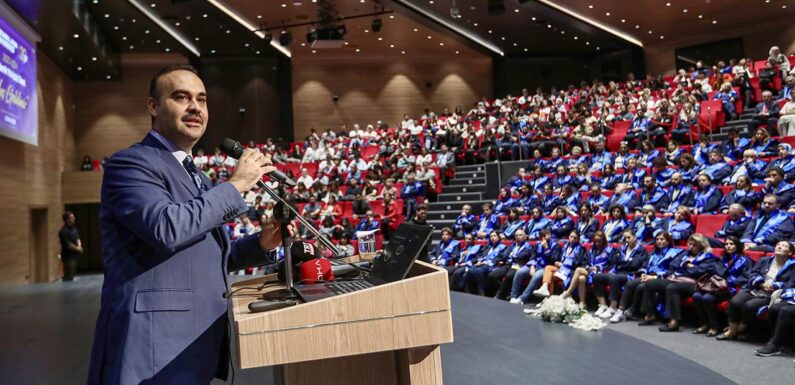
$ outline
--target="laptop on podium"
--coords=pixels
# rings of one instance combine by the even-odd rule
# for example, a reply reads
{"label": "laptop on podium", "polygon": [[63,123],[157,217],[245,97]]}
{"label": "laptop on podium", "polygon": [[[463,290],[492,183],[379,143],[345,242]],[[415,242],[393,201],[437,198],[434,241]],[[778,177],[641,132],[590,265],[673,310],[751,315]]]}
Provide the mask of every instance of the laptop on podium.
{"label": "laptop on podium", "polygon": [[414,262],[418,258],[420,253],[425,250],[425,246],[429,240],[433,231],[433,227],[402,223],[393,233],[383,250],[373,261],[371,270],[367,277],[359,279],[303,285],[296,285],[295,289],[301,298],[306,302],[314,301],[401,280],[405,278]]}

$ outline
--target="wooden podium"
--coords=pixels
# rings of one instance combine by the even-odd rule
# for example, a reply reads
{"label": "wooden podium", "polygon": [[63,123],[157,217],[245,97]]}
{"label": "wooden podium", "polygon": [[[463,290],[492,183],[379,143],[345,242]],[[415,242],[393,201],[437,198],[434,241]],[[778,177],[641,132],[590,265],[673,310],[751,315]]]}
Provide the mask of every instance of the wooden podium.
{"label": "wooden podium", "polygon": [[[261,294],[281,286],[270,286],[260,292],[239,290],[231,300],[234,334],[237,344],[237,357],[241,368],[276,366],[276,383],[287,385],[321,384],[372,385],[442,385],[440,344],[453,342],[453,336],[447,270],[417,260],[406,279],[364,290],[268,312],[250,313],[247,306]],[[242,287],[257,287],[266,282],[276,281],[275,274],[232,284],[232,290]]]}

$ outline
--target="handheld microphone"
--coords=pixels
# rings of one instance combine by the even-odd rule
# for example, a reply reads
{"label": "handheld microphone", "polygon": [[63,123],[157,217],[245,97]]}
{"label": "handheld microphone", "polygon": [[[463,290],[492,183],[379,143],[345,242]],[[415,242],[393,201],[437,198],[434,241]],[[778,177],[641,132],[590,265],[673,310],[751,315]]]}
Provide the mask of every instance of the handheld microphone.
{"label": "handheld microphone", "polygon": [[[239,159],[242,154],[244,149],[240,142],[234,140],[227,137],[225,137],[222,142],[221,146],[221,150],[229,156],[235,159]],[[296,186],[296,182],[291,179],[280,170],[274,170],[266,174],[271,178],[290,187]],[[262,180],[258,180],[258,185],[263,184]]]}
{"label": "handheld microphone", "polygon": [[332,270],[331,263],[328,259],[322,258],[317,258],[302,263],[299,268],[299,278],[302,283],[311,284],[321,282],[329,282],[334,280],[334,274]]}
{"label": "handheld microphone", "polygon": [[[292,267],[294,272],[293,277],[299,276],[302,271],[299,265],[320,259],[323,259],[320,254],[319,250],[312,244],[304,241],[295,241],[291,244],[290,253],[292,257],[293,266]],[[284,260],[279,265],[278,278],[281,282],[285,282],[286,278]],[[330,262],[326,260],[329,264],[326,270],[331,270]],[[303,275],[299,279],[304,280]],[[333,280],[333,275],[331,277]]]}

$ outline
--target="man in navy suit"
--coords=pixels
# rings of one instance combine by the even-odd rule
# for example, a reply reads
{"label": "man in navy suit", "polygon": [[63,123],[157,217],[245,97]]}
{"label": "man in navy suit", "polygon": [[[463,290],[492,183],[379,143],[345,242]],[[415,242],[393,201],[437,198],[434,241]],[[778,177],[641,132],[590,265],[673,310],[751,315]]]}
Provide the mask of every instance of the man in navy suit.
{"label": "man in navy suit", "polygon": [[152,120],[152,130],[141,142],[114,154],[107,162],[101,192],[101,222],[105,272],[100,311],[96,326],[88,384],[207,384],[215,377],[225,378],[229,367],[229,341],[227,311],[227,272],[275,261],[280,239],[279,227],[274,222],[263,224],[264,231],[231,242],[222,225],[248,210],[240,194],[251,189],[263,173],[273,170],[269,157],[251,149],[245,150],[230,180],[214,186],[193,164],[190,151],[206,130],[208,117],[207,96],[204,85],[192,67],[183,65],[164,68],[152,80],[147,104]]}

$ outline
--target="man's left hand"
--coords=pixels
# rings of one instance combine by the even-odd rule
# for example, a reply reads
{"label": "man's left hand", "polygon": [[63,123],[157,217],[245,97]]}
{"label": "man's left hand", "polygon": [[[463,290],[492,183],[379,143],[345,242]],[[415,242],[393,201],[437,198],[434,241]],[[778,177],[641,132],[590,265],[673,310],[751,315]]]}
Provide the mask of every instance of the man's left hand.
{"label": "man's left hand", "polygon": [[[259,242],[262,249],[267,251],[275,249],[280,246],[282,242],[282,238],[280,224],[272,218],[262,225],[262,230],[260,233],[260,237]],[[295,232],[293,226],[289,224],[288,228],[291,236],[294,236]]]}

